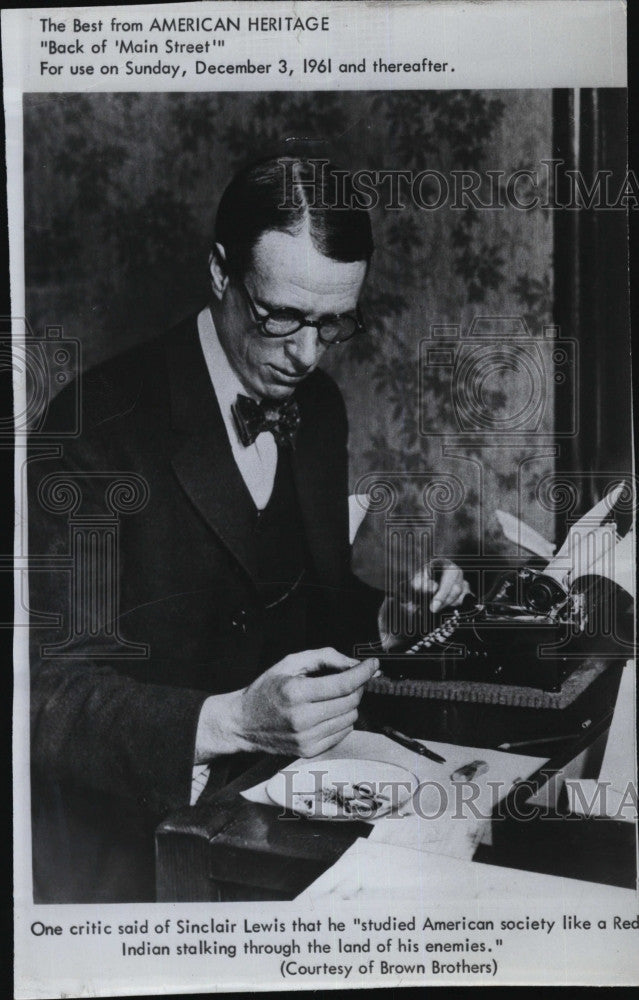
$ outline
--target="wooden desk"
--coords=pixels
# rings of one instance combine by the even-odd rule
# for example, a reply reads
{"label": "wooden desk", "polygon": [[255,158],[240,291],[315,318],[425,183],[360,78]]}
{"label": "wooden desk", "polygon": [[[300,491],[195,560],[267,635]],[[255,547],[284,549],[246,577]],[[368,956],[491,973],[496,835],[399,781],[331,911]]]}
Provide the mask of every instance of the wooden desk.
{"label": "wooden desk", "polygon": [[233,900],[248,899],[291,899],[334,863],[356,838],[368,836],[372,828],[364,823],[330,823],[289,818],[281,820],[282,809],[250,802],[241,797],[241,792],[270,777],[291,760],[283,757],[267,757],[221,791],[209,796],[204,792],[197,804],[172,815],[159,828],[156,835],[157,901]]}
{"label": "wooden desk", "polygon": [[[373,828],[364,823],[329,823],[282,817],[280,808],[248,802],[239,793],[270,777],[290,760],[280,757],[266,757],[223,790],[203,795],[196,806],[184,809],[165,820],[156,832],[157,901],[215,901],[292,899],[335,862],[357,837],[367,837]],[[565,818],[559,803],[554,820],[542,819],[522,823],[512,819],[494,819],[492,845],[480,844],[474,857],[477,861],[631,887],[636,880],[634,824],[608,820]],[[539,713],[529,718],[530,711],[495,705],[487,721],[484,706],[457,704],[453,727],[449,705],[426,703],[397,704],[408,700],[394,698],[395,709],[401,712],[401,728],[416,736],[441,739],[478,746],[492,746],[522,730],[548,736],[550,723]],[[610,666],[603,689],[589,693],[587,704],[575,707],[568,720],[563,712],[553,726],[570,726],[588,710],[591,726],[554,756],[553,764],[560,768],[582,750],[586,776],[597,776],[622,667]],[[369,705],[370,714],[389,711],[389,704]],[[437,710],[449,713],[438,721]],[[484,710],[481,721],[476,710]]]}

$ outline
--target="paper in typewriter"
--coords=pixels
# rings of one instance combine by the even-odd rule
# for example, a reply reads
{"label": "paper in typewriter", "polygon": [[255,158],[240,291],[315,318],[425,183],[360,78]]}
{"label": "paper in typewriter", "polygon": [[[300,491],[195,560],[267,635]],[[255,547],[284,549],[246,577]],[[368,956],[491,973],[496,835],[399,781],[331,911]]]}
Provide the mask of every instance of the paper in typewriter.
{"label": "paper in typewriter", "polygon": [[208,2],[4,10],[2,24],[11,289],[1,336],[13,377],[14,418],[0,429],[16,468],[14,591],[15,990],[18,998],[445,985],[628,985],[637,984],[637,796],[634,637],[636,483],[632,451],[627,233],[639,186],[627,162],[626,5],[618,0],[484,0],[480,2]]}

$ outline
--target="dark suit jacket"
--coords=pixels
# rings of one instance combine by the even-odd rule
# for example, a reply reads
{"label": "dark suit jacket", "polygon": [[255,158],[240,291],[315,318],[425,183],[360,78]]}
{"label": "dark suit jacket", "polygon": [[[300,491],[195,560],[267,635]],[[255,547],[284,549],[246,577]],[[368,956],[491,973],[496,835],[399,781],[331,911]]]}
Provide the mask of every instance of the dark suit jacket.
{"label": "dark suit jacket", "polygon": [[[82,434],[64,445],[62,459],[30,456],[30,548],[35,568],[38,555],[65,556],[71,545],[68,518],[44,509],[37,491],[48,473],[64,471],[82,483],[81,515],[86,518],[104,516],[104,478],[86,473],[135,473],[147,482],[149,499],[143,511],[119,517],[119,602],[117,626],[121,638],[150,647],[146,657],[94,656],[91,644],[85,656],[76,645],[73,657],[42,655],[42,646],[62,640],[70,627],[69,569],[31,571],[30,604],[32,611],[32,788],[35,896],[38,901],[117,901],[153,899],[153,829],[161,817],[189,801],[196,725],[206,695],[242,688],[258,675],[265,612],[255,584],[254,506],[235,463],[201,350],[193,317],[163,337],[103,365],[84,377]],[[348,541],[346,415],[340,393],[328,375],[316,370],[295,392],[303,415],[294,455],[294,475],[316,577],[317,614],[313,623],[313,645],[332,645],[349,652],[354,642],[371,640],[381,595],[352,576]],[[73,393],[63,392],[51,409],[49,427],[63,424]],[[235,759],[222,757],[215,765],[214,779],[223,784]],[[58,612],[61,624],[56,628],[42,627],[38,613]]]}

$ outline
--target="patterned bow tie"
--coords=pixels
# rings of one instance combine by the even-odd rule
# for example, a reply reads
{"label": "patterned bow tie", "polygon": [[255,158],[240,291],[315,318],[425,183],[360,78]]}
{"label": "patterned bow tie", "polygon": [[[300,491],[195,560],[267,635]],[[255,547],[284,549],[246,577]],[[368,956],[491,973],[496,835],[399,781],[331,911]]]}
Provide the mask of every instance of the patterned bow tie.
{"label": "patterned bow tie", "polygon": [[265,400],[259,403],[245,395],[238,395],[236,402],[232,406],[232,413],[241,443],[245,446],[252,444],[260,433],[266,431],[272,433],[278,445],[293,447],[301,416],[297,402],[290,399],[281,404],[277,404]]}

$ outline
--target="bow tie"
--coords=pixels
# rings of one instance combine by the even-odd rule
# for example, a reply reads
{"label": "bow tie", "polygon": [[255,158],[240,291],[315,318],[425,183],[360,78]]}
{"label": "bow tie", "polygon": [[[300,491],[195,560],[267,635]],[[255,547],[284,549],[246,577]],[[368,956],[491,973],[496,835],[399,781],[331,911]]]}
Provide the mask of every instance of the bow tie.
{"label": "bow tie", "polygon": [[290,399],[279,405],[265,400],[259,403],[251,398],[240,394],[231,409],[241,443],[245,446],[252,444],[260,433],[266,431],[272,433],[278,445],[293,447],[297,430],[301,417],[298,404],[295,400]]}

